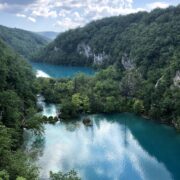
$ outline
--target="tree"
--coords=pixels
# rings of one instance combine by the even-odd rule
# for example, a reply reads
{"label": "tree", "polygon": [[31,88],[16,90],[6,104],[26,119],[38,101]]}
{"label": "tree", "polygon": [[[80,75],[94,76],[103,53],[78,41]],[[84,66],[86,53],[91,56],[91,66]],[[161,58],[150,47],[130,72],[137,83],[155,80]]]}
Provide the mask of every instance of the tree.
{"label": "tree", "polygon": [[134,102],[133,106],[133,110],[136,114],[140,114],[143,113],[144,109],[143,101],[138,99],[135,99]]}
{"label": "tree", "polygon": [[72,103],[74,106],[77,112],[80,112],[78,111],[83,112],[87,112],[89,109],[89,99],[86,95],[82,95],[79,93],[75,93],[77,94],[73,94],[72,97]]}
{"label": "tree", "polygon": [[53,173],[51,170],[50,173],[50,180],[80,180],[80,178],[78,176],[76,171],[72,170],[66,173],[60,172],[60,171],[57,173]]}
{"label": "tree", "polygon": [[0,171],[0,180],[9,180],[9,175],[5,170],[1,170],[3,171]]}

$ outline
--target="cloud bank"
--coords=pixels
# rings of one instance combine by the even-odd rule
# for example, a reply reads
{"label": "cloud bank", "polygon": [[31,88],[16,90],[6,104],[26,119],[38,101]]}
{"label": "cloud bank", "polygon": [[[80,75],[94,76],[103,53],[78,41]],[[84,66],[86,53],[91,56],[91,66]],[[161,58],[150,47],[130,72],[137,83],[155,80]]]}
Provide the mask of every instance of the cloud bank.
{"label": "cloud bank", "polygon": [[47,19],[51,21],[51,25],[57,27],[63,31],[69,29],[75,28],[79,26],[82,26],[89,22],[93,20],[102,19],[100,18],[118,15],[122,14],[123,15],[140,11],[151,10],[157,7],[162,8],[169,6],[169,4],[162,2],[155,2],[148,4],[143,8],[133,8],[134,0],[26,0],[28,1],[20,0],[0,0],[0,11],[4,11],[16,14],[17,17],[21,18],[25,18],[30,21],[34,23],[38,22],[38,19],[41,18]]}

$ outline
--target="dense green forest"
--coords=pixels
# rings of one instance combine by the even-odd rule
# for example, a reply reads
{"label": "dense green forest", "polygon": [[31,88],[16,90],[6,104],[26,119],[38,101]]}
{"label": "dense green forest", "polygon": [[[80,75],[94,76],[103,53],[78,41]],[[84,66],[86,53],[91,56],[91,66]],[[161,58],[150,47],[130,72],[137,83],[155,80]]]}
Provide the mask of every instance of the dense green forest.
{"label": "dense green forest", "polygon": [[28,59],[32,57],[32,54],[34,54],[34,52],[48,44],[49,40],[48,42],[47,38],[32,32],[27,31],[15,28],[10,28],[3,26],[0,25],[0,38],[10,47],[16,52]]}
{"label": "dense green forest", "polygon": [[33,75],[31,67],[26,63],[26,61],[9,49],[1,39],[0,42],[0,80],[1,78],[0,87],[0,179],[5,180],[11,179],[14,180],[17,178],[19,180],[25,178],[28,180],[36,179],[38,175],[38,169],[31,163],[31,159],[25,154],[20,150],[23,140],[23,128],[32,129],[36,132],[42,132],[42,126],[39,122],[40,117],[35,115],[36,111],[36,95],[38,91],[35,76]]}
{"label": "dense green forest", "polygon": [[[59,35],[53,42],[33,56],[33,60],[49,62],[57,64],[90,66],[97,67],[101,69],[95,76],[88,76],[80,74],[70,79],[49,79],[42,78],[36,79],[32,72],[31,68],[24,59],[17,54],[18,53],[27,58],[32,58],[32,53],[36,50],[43,47],[48,42],[41,37],[25,31],[17,29],[12,29],[0,26],[0,61],[0,144],[0,180],[16,180],[26,180],[38,179],[38,169],[33,163],[29,155],[22,152],[21,147],[23,140],[23,132],[24,128],[31,129],[36,133],[43,133],[42,117],[37,115],[36,96],[38,93],[42,93],[48,102],[60,104],[60,119],[65,120],[77,117],[82,114],[99,113],[131,112],[172,125],[176,128],[180,129],[180,33],[180,6],[163,9],[156,9],[149,13],[145,12],[141,12],[125,16],[112,17],[93,22],[84,27],[68,31]],[[59,179],[62,177],[69,177],[73,176],[78,179],[76,172],[72,171],[64,175],[61,172],[57,173],[50,173],[50,179]]]}
{"label": "dense green forest", "polygon": [[82,112],[91,113],[134,112],[169,124],[173,124],[176,128],[180,128],[180,87],[179,83],[180,73],[180,6],[175,7],[170,7],[166,9],[156,9],[149,13],[145,12],[141,12],[125,16],[113,17],[93,22],[84,27],[69,31],[59,35],[56,39],[41,51],[37,59],[52,63],[76,65],[91,65],[106,68],[100,72],[94,77],[78,76],[71,80],[41,80],[42,88],[42,92],[48,101],[62,104],[61,117],[65,119],[76,116]]}
{"label": "dense green forest", "polygon": [[180,5],[176,7],[170,7],[166,9],[156,9],[149,13],[147,12],[141,12],[124,16],[120,16],[107,18],[93,22],[82,28],[73,29],[61,34],[51,43],[36,55],[33,60],[57,64],[74,65],[84,65],[106,67],[113,64],[118,64],[122,68],[132,68],[133,66],[137,66],[145,71],[150,68],[166,66],[169,62],[169,58],[172,57],[180,42]]}
{"label": "dense green forest", "polygon": [[[133,112],[165,123],[172,124],[178,129],[180,128],[180,90],[179,81],[177,78],[180,67],[180,55],[178,51],[173,57],[170,66],[162,70],[158,74],[151,72],[149,79],[143,79],[142,75],[135,69],[127,71],[122,71],[117,65],[111,66],[106,69],[99,72],[93,77],[86,76],[81,73],[72,79],[58,79],[60,80],[46,79],[42,78],[38,80],[41,85],[41,91],[48,102],[58,103],[61,104],[60,117],[65,120],[70,119],[84,113],[86,114],[91,113],[102,113],[125,112]],[[155,80],[160,73],[160,77],[158,81]]]}
{"label": "dense green forest", "polygon": [[[44,120],[43,120],[42,116],[37,113],[38,111],[36,103],[36,96],[38,92],[39,94],[40,87],[32,71],[31,67],[28,63],[12,50],[0,39],[0,80],[1,78],[0,87],[0,180],[35,180],[39,179],[39,169],[34,163],[34,155],[29,152],[24,152],[22,148],[23,140],[23,135],[24,129],[29,129],[36,134],[42,134],[44,130],[43,125]],[[64,174],[62,172],[56,173],[50,172],[50,179],[54,180],[71,178],[75,179],[79,179],[75,171],[71,171]]]}

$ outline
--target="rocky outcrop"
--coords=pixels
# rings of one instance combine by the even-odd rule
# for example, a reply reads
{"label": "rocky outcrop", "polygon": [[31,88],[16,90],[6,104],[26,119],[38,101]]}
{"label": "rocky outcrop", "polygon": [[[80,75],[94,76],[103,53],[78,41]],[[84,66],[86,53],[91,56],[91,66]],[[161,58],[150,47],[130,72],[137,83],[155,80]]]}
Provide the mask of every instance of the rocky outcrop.
{"label": "rocky outcrop", "polygon": [[86,126],[93,126],[92,120],[89,118],[87,117],[83,119],[83,124]]}
{"label": "rocky outcrop", "polygon": [[104,61],[108,59],[108,57],[105,53],[105,52],[98,54],[96,54],[98,55],[94,54],[94,64],[98,64],[99,65],[103,64]]}
{"label": "rocky outcrop", "polygon": [[55,46],[54,49],[55,53],[56,52],[60,49]]}
{"label": "rocky outcrop", "polygon": [[135,65],[132,59],[130,59],[126,53],[122,56],[121,62],[123,66],[126,70],[131,70],[135,68]]}
{"label": "rocky outcrop", "polygon": [[175,77],[173,78],[174,86],[175,86],[180,88],[180,73],[179,69],[176,73]]}
{"label": "rocky outcrop", "polygon": [[88,58],[92,57],[93,55],[92,51],[90,46],[83,43],[79,44],[78,43],[77,52],[82,55],[83,55]]}
{"label": "rocky outcrop", "polygon": [[108,55],[105,54],[105,52],[99,53],[98,54],[94,53],[92,49],[89,45],[84,43],[79,43],[81,44],[78,44],[77,48],[77,52],[81,55],[82,55],[89,59],[93,59],[93,64],[98,65],[104,64],[102,63],[109,58]]}

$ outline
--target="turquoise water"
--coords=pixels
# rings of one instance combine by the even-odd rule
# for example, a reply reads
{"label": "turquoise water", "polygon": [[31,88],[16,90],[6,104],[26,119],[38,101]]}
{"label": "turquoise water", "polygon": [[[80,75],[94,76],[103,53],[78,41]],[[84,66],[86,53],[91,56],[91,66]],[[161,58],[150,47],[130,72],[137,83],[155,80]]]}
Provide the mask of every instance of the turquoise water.
{"label": "turquoise water", "polygon": [[71,77],[80,72],[83,73],[90,75],[92,75],[96,72],[91,68],[85,67],[77,67],[67,66],[53,65],[45,63],[40,63],[30,62],[33,67],[33,68],[36,72],[37,77],[47,77],[58,78],[67,77]]}
{"label": "turquoise water", "polygon": [[[132,114],[124,113],[125,114],[102,115],[93,115],[89,116],[93,122],[93,127],[86,127],[81,121],[65,123],[58,123],[55,125],[45,124],[45,133],[43,137],[36,137],[32,138],[32,136],[26,137],[27,142],[26,147],[35,149],[39,152],[37,156],[37,164],[41,169],[40,173],[41,179],[47,179],[50,171],[61,171],[65,172],[70,170],[75,169],[83,180],[138,180],[169,180],[173,179],[178,180],[180,179],[180,135],[173,128],[163,125],[158,124],[152,121],[141,118]],[[45,104],[40,98],[39,103],[42,103],[43,109],[42,114],[54,116],[56,115],[56,106]]]}

